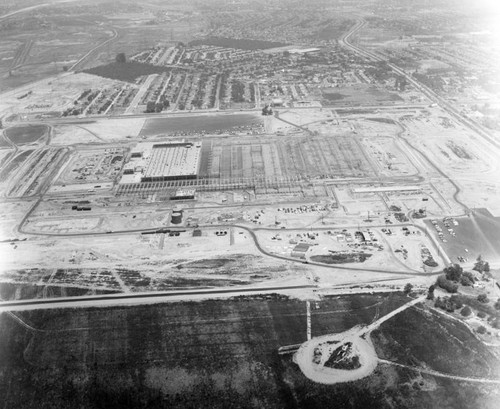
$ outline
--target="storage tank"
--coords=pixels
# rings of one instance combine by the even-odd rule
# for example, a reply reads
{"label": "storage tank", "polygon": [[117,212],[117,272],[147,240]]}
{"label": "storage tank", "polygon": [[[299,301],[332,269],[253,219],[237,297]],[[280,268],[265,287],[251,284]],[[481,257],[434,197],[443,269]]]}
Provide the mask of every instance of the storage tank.
{"label": "storage tank", "polygon": [[182,216],[183,218],[182,210],[178,211],[173,211],[171,217],[171,223],[174,224],[178,224],[182,223]]}

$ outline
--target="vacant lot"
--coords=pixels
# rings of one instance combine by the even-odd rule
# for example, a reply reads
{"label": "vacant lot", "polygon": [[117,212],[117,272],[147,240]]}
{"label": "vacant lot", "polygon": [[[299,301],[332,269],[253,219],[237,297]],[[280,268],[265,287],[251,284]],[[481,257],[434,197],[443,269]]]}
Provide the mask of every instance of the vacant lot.
{"label": "vacant lot", "polygon": [[[290,362],[288,370],[276,350],[281,346],[300,343],[306,340],[306,302],[269,296],[261,299],[244,298],[239,299],[143,306],[132,308],[58,310],[18,314],[38,331],[29,331],[4,314],[0,318],[0,394],[8,408],[38,408],[51,405],[63,407],[149,407],[283,407],[293,402],[293,389],[284,381],[285,371],[293,371],[295,376],[305,382],[298,368]],[[370,323],[378,309],[386,312],[399,306],[406,298],[396,295],[364,295],[329,299],[319,303],[313,310],[313,333],[338,332],[360,323]]]}
{"label": "vacant lot", "polygon": [[253,114],[236,114],[234,115],[198,115],[166,118],[148,119],[140,133],[140,136],[149,136],[161,134],[177,134],[204,133],[225,133],[229,131],[241,129],[250,128],[257,126],[262,126],[263,121],[260,116]]}
{"label": "vacant lot", "polygon": [[133,62],[120,63],[114,62],[109,64],[96,67],[89,69],[83,71],[86,73],[96,75],[106,78],[134,83],[137,78],[141,76],[145,76],[153,74],[159,74],[165,72],[170,72],[169,68],[140,63],[131,61]]}
{"label": "vacant lot", "polygon": [[350,105],[357,106],[362,105],[391,104],[403,101],[397,94],[385,91],[372,86],[359,84],[353,87],[333,88],[329,89],[327,88],[323,90],[323,105],[331,106],[338,105]]}
{"label": "vacant lot", "polygon": [[241,39],[230,38],[216,37],[207,37],[207,38],[191,41],[190,44],[192,46],[202,45],[206,45],[229,48],[248,50],[253,50],[268,49],[286,46],[288,44],[277,42],[267,41],[263,40]]}
{"label": "vacant lot", "polygon": [[[456,408],[459,401],[467,407],[493,408],[498,397],[492,388],[429,377],[423,378],[415,372],[382,364],[371,377],[350,384],[326,386],[313,383],[304,377],[289,355],[278,355],[278,347],[303,342],[306,338],[306,302],[275,296],[195,302],[103,309],[48,310],[17,315],[37,330],[28,330],[6,314],[0,316],[0,392],[6,407],[19,408],[59,407],[110,408],[208,407],[213,408],[281,408],[285,407],[402,408]],[[483,375],[497,362],[485,348],[479,345],[461,324],[451,324],[439,316],[412,309],[385,323],[374,336],[377,351],[382,357],[413,365],[427,364],[432,369],[448,371],[464,376]],[[335,297],[311,304],[313,336],[343,331],[357,324],[368,323],[401,305],[408,298],[398,295],[379,294]],[[452,368],[458,357],[463,361]]]}
{"label": "vacant lot", "polygon": [[17,145],[22,145],[31,143],[36,141],[47,133],[48,129],[47,125],[25,125],[21,126],[18,126],[6,129],[5,134],[11,141]]}
{"label": "vacant lot", "polygon": [[397,315],[395,318],[383,323],[379,330],[375,331],[372,335],[379,358],[385,359],[413,367],[427,368],[451,375],[483,378],[498,379],[500,375],[500,362],[493,351],[480,342],[476,338],[465,325],[455,320],[443,318],[442,314],[417,308],[410,308]]}

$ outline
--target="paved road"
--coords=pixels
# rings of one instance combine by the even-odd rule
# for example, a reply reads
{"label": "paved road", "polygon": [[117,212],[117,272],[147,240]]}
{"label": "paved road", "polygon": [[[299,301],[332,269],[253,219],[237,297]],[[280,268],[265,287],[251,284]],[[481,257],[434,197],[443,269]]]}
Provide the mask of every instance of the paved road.
{"label": "paved road", "polygon": [[310,285],[296,285],[294,286],[256,287],[251,288],[247,287],[195,290],[157,292],[133,294],[129,293],[125,294],[122,293],[110,295],[60,298],[29,300],[6,301],[0,302],[0,312],[7,311],[43,309],[57,308],[94,307],[99,307],[117,305],[126,305],[127,302],[131,303],[165,302],[180,296],[184,297],[189,296],[210,296],[225,295],[229,296],[246,295],[267,294],[279,291],[296,291],[316,288],[316,286]]}

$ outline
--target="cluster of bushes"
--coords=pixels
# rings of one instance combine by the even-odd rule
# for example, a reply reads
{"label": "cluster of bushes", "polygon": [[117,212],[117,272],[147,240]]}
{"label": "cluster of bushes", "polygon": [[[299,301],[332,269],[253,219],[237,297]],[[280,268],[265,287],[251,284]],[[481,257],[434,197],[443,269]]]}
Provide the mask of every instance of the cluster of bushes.
{"label": "cluster of bushes", "polygon": [[442,275],[437,278],[436,285],[450,293],[456,293],[458,290],[458,284],[452,280],[447,279],[445,275]]}
{"label": "cluster of bushes", "polygon": [[232,86],[231,93],[232,91],[232,95],[231,97],[234,102],[237,103],[245,102],[246,101],[244,97],[245,88],[245,84],[239,81],[233,81]]}
{"label": "cluster of bushes", "polygon": [[405,222],[409,221],[408,217],[402,212],[396,212],[394,215],[396,219],[400,222]]}
{"label": "cluster of bushes", "polygon": [[473,274],[469,272],[464,272],[461,266],[457,264],[454,264],[443,269],[444,275],[439,276],[437,280],[436,285],[450,293],[456,293],[458,289],[458,285],[459,283],[464,286],[472,286],[475,282],[475,278]]}
{"label": "cluster of bushes", "polygon": [[157,113],[162,112],[162,110],[168,108],[169,106],[169,102],[168,100],[164,100],[161,102],[157,103],[153,101],[149,101],[146,106],[146,112],[148,113],[152,113],[156,112]]}
{"label": "cluster of bushes", "polygon": [[[500,297],[493,306],[487,304],[488,300],[486,294],[481,294],[476,297],[471,297],[455,294],[449,297],[438,297],[435,301],[434,306],[448,312],[453,312],[460,309],[460,314],[464,317],[469,317],[475,310],[477,317],[483,319],[488,317],[488,321],[491,326],[496,329],[500,329]],[[486,329],[482,332],[478,329],[478,333],[485,333]],[[431,293],[431,289],[429,289],[429,293]]]}
{"label": "cluster of bushes", "polygon": [[490,271],[490,267],[488,262],[483,260],[481,255],[479,255],[473,268],[473,270],[477,271],[481,273]]}
{"label": "cluster of bushes", "polygon": [[434,307],[442,309],[448,312],[453,312],[458,309],[461,309],[463,306],[463,298],[457,295],[453,295],[450,297],[442,297],[444,298],[438,297],[435,301]]}

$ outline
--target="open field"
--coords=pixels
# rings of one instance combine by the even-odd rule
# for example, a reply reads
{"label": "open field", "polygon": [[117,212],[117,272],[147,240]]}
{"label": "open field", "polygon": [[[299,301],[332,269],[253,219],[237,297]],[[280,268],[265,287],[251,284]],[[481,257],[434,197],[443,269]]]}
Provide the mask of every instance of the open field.
{"label": "open field", "polygon": [[322,94],[323,95],[322,104],[326,106],[344,105],[348,104],[353,106],[383,104],[393,104],[403,102],[402,98],[395,93],[391,93],[384,90],[369,86],[360,85],[350,88],[337,88],[323,89]]}
{"label": "open field", "polygon": [[287,44],[276,42],[259,40],[241,39],[234,39],[218,37],[208,37],[208,38],[197,40],[190,41],[190,45],[196,46],[197,45],[208,45],[229,48],[248,50],[268,49],[286,46]]}
{"label": "open field", "polygon": [[[104,404],[110,408],[131,405],[138,407],[194,407],[198,406],[223,407],[230,405],[243,408],[328,405],[342,401],[345,408],[359,408],[369,402],[370,407],[387,407],[389,401],[398,401],[403,408],[443,408],[443,401],[455,408],[458,400],[487,409],[494,408],[498,393],[494,388],[438,378],[380,363],[373,375],[351,384],[324,386],[308,381],[289,355],[278,355],[278,347],[304,342],[306,338],[306,302],[269,296],[260,298],[241,297],[231,300],[192,302],[130,308],[54,310],[16,314],[34,330],[27,329],[4,313],[0,318],[3,336],[0,341],[1,371],[0,387],[6,403],[19,408],[38,407],[47,400],[46,389],[51,388],[50,403],[66,406],[94,407]],[[449,322],[438,315],[424,313],[411,309],[384,324],[373,336],[379,356],[412,366],[427,364],[430,368],[464,376],[491,376],[496,358],[480,344],[474,346],[474,359],[467,347],[473,338],[462,325]],[[368,324],[377,314],[384,315],[398,307],[406,300],[403,296],[381,294],[344,296],[312,303],[312,328],[314,336],[346,330],[357,324]],[[441,355],[438,361],[433,361],[434,351],[422,346],[429,340],[415,343],[415,334],[423,335],[430,331],[434,332],[433,343]],[[450,331],[466,340],[464,345],[446,334]],[[464,358],[458,368],[450,349]]]}
{"label": "open field", "polygon": [[227,115],[208,115],[198,116],[192,115],[180,117],[148,119],[141,131],[139,135],[147,137],[157,135],[187,135],[201,133],[206,133],[210,134],[240,132],[246,133],[247,130],[262,127],[262,117],[257,114],[231,114]]}
{"label": "open field", "polygon": [[46,135],[49,130],[47,125],[28,125],[26,126],[18,126],[9,128],[4,131],[5,136],[11,140],[15,144],[19,146],[35,142],[39,139]]}
{"label": "open field", "polygon": [[154,74],[159,74],[168,71],[164,68],[163,68],[147,64],[138,63],[133,61],[122,63],[114,62],[109,64],[84,70],[85,73],[95,75],[114,80],[125,81],[134,83],[138,77]]}

